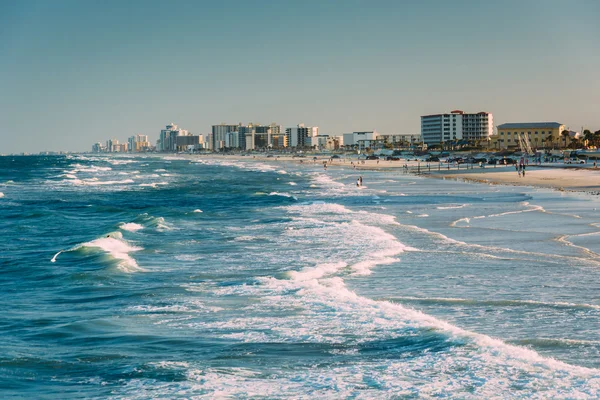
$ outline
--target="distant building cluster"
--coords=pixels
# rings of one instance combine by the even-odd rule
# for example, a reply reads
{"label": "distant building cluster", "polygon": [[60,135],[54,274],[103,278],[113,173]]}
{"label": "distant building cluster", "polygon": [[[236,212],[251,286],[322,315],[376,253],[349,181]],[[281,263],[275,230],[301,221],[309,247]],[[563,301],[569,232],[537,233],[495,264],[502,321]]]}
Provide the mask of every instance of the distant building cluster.
{"label": "distant building cluster", "polygon": [[95,143],[92,147],[92,152],[97,153],[116,153],[139,152],[145,152],[153,150],[148,140],[148,136],[139,134],[134,136],[129,137],[127,142],[121,143],[116,139],[109,139],[103,144],[100,142]]}
{"label": "distant building cluster", "polygon": [[195,134],[172,123],[160,130],[159,138],[153,146],[147,136],[139,134],[129,137],[126,142],[121,143],[116,139],[109,139],[104,143],[98,142],[92,146],[92,151],[98,153],[188,152],[266,151],[272,149],[287,151],[305,150],[330,151],[341,149],[363,152],[380,149],[428,148],[433,147],[449,148],[478,147],[493,149],[524,149],[543,147],[566,147],[581,138],[581,133],[567,130],[563,124],[555,122],[543,122],[507,123],[497,126],[495,131],[493,113],[487,112],[467,113],[461,110],[456,110],[446,113],[425,115],[421,116],[421,133],[379,133],[375,130],[350,132],[339,135],[331,135],[320,132],[319,127],[302,124],[286,128],[276,123],[265,125],[258,123],[218,124],[212,126],[211,132],[205,135]]}
{"label": "distant building cluster", "polygon": [[346,133],[338,136],[322,134],[317,126],[307,126],[302,123],[295,126],[286,128],[276,123],[265,125],[259,123],[237,124],[229,124],[223,123],[212,126],[211,133],[205,135],[196,135],[171,123],[160,131],[159,137],[154,147],[149,141],[147,136],[138,134],[130,137],[126,143],[121,143],[116,139],[108,139],[105,144],[98,142],[92,146],[92,152],[99,153],[111,153],[170,152],[196,152],[203,151],[218,152],[241,151],[263,151],[274,149],[287,151],[304,150],[331,150],[345,149],[362,151],[376,148],[408,146],[417,144],[419,140],[419,134],[379,134],[375,130]]}

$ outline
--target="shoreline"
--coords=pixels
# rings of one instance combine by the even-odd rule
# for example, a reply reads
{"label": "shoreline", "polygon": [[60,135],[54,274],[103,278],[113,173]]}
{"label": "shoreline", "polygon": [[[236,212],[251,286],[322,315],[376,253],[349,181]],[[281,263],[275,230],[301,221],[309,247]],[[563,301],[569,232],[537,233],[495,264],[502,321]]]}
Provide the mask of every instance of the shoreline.
{"label": "shoreline", "polygon": [[[251,162],[263,162],[277,164],[290,163],[317,167],[327,163],[327,168],[344,168],[351,172],[370,171],[393,172],[418,176],[431,179],[458,180],[466,182],[494,185],[523,186],[552,189],[559,191],[581,192],[600,196],[600,168],[594,169],[591,164],[581,165],[547,164],[539,166],[535,165],[527,166],[525,177],[520,177],[515,170],[514,165],[502,166],[487,165],[483,168],[476,166],[472,169],[457,169],[453,165],[448,171],[447,164],[438,162],[430,163],[431,171],[427,163],[403,159],[397,161],[375,160],[359,160],[355,158],[340,158],[330,160],[329,157],[317,156],[295,157],[286,155],[268,157],[259,155],[250,156],[207,154],[158,154],[156,155],[194,160],[200,159]],[[424,171],[418,174],[413,171],[419,165]],[[409,167],[409,172],[404,171],[405,164]]]}
{"label": "shoreline", "polygon": [[[431,171],[425,171],[427,164],[422,162],[402,160],[398,161],[368,160],[362,161],[359,165],[357,159],[347,159],[339,158],[327,163],[327,168],[344,168],[358,172],[367,170],[382,171],[396,171],[402,173],[405,163],[410,168],[416,168],[418,164],[425,170],[419,176],[432,179],[442,179],[461,180],[467,182],[497,185],[524,186],[553,189],[560,191],[585,192],[594,195],[600,195],[600,168],[594,169],[590,164],[589,166],[554,164],[538,166],[534,165],[527,166],[525,176],[521,177],[517,174],[514,165],[500,166],[487,165],[483,168],[477,166],[472,169],[445,169],[437,170],[439,162],[431,163]],[[315,166],[321,165],[330,159],[326,157],[317,157],[315,161],[312,157],[300,158],[289,156],[270,157],[250,156],[222,156],[218,155],[210,156],[203,155],[199,158],[222,159],[237,161],[291,163]],[[199,156],[186,156],[194,159]],[[407,174],[413,174],[412,170]]]}

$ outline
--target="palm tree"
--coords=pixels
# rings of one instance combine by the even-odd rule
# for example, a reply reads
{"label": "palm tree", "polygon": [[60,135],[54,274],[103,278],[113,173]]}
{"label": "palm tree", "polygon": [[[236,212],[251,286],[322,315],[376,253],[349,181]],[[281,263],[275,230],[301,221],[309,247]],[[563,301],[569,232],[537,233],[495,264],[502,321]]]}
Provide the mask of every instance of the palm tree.
{"label": "palm tree", "polygon": [[565,129],[565,130],[562,131],[561,134],[563,136],[564,144],[565,149],[567,146],[566,141],[567,143],[567,137],[569,137],[569,131]]}
{"label": "palm tree", "polygon": [[592,144],[593,140],[593,135],[591,131],[587,129],[583,131],[584,139],[586,146],[588,147]]}

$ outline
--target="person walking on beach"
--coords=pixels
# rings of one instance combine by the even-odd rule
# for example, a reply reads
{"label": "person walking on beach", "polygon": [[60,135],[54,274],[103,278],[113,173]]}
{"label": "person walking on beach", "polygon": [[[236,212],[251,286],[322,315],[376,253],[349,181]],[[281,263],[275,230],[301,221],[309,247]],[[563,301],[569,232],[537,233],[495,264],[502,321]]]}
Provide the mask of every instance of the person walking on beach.
{"label": "person walking on beach", "polygon": [[522,177],[525,177],[525,171],[526,165],[523,165],[522,170]]}

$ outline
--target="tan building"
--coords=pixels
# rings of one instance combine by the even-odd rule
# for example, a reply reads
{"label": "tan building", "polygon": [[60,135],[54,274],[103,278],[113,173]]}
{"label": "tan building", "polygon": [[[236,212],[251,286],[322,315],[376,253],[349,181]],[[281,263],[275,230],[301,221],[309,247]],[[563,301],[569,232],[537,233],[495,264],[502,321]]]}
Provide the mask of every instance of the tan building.
{"label": "tan building", "polygon": [[531,123],[508,123],[502,124],[497,127],[498,133],[491,137],[491,147],[495,149],[519,149],[519,134],[523,139],[528,138],[532,149],[553,148],[565,148],[572,140],[571,136],[564,137],[561,133],[565,130],[565,126],[556,122],[533,122]]}

